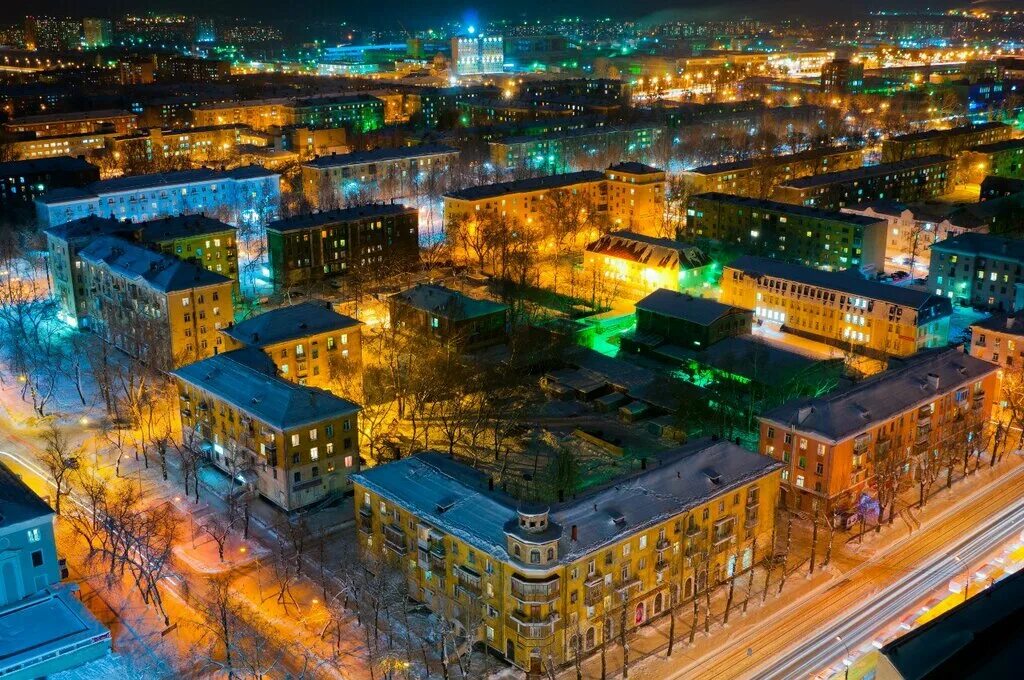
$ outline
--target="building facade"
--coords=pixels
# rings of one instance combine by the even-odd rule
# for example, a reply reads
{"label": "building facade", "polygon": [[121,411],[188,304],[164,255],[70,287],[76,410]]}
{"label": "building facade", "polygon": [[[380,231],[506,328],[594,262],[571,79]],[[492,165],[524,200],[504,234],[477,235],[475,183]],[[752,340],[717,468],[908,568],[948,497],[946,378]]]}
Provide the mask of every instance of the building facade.
{"label": "building facade", "polygon": [[346,206],[350,198],[369,193],[380,193],[382,198],[413,197],[419,188],[434,183],[443,183],[445,174],[449,172],[458,159],[459,150],[439,145],[423,145],[413,147],[382,149],[321,156],[303,164],[301,170],[303,194],[312,206],[325,210]]}
{"label": "building facade", "polygon": [[997,366],[962,353],[958,348],[949,348],[911,358],[905,363],[826,397],[796,400],[760,416],[760,452],[782,461],[786,467],[782,470],[783,494],[791,494],[797,508],[808,510],[816,499],[824,510],[854,509],[862,493],[878,499],[878,485],[891,485],[904,475],[918,482],[921,465],[929,465],[927,457],[939,458],[941,449],[954,448],[958,460],[971,440],[972,431],[980,442],[981,429],[989,420],[997,393]]}
{"label": "building facade", "polygon": [[882,145],[882,163],[891,163],[916,158],[935,155],[943,155],[953,157],[970,148],[1009,140],[1013,135],[1013,126],[998,122],[990,122],[962,126],[941,130],[936,129],[896,136],[884,141]]}
{"label": "building facade", "polygon": [[260,350],[275,364],[278,377],[300,384],[330,390],[340,387],[358,387],[361,374],[362,362],[361,322],[332,310],[328,305],[317,301],[299,303],[268,311],[223,329],[228,349],[248,347]]}
{"label": "building facade", "polygon": [[637,124],[629,126],[574,130],[536,135],[514,136],[489,142],[491,162],[498,167],[510,169],[520,168],[539,169],[549,173],[561,173],[580,169],[589,164],[590,159],[644,158],[660,143],[665,131],[664,127],[651,124]]}
{"label": "building facade", "polygon": [[501,73],[504,67],[504,42],[502,36],[471,35],[454,36],[451,40],[452,67],[453,75],[459,76],[470,75]]}
{"label": "building facade", "polygon": [[866,280],[851,272],[828,272],[756,256],[742,256],[723,269],[721,303],[754,310],[756,321],[802,336],[863,355],[884,358],[889,356],[906,357],[926,348],[946,346],[948,340],[951,304],[941,296]]}
{"label": "building facade", "polygon": [[698,298],[682,293],[660,288],[636,303],[636,336],[641,337],[651,334],[659,337],[659,342],[667,342],[676,346],[698,351],[705,349],[724,339],[749,334],[752,327],[753,313],[749,310],[725,305],[710,299]]}
{"label": "building facade", "polygon": [[1024,241],[987,234],[968,232],[934,243],[931,248],[932,258],[928,281],[929,288],[937,295],[946,297],[960,305],[979,307],[1010,313],[1024,307]]}
{"label": "building facade", "polygon": [[692,239],[705,238],[741,246],[744,251],[796,262],[812,267],[833,270],[852,268],[880,272],[884,270],[886,250],[885,244],[887,223],[883,219],[849,214],[719,193],[705,193],[691,197],[687,210],[685,233]]}
{"label": "building facade", "polygon": [[151,365],[166,370],[216,354],[224,345],[219,331],[233,321],[233,283],[231,279],[168,255],[158,253],[115,236],[102,236],[93,240],[78,253],[84,270],[83,276],[87,325],[106,342]]}
{"label": "building facade", "polygon": [[100,180],[99,168],[80,158],[68,157],[33,160],[19,160],[0,163],[0,212],[16,216],[33,216],[35,212],[34,200],[52,189],[83,187]]}
{"label": "building facade", "polygon": [[50,191],[36,199],[37,221],[44,228],[93,215],[140,222],[178,215],[205,214],[215,216],[231,224],[264,224],[277,216],[280,209],[280,176],[257,166],[250,166],[224,171],[201,169],[132,176],[100,181],[81,188],[69,188]]}
{"label": "building facade", "polygon": [[274,362],[257,349],[240,349],[211,357],[182,367],[172,372],[179,387],[181,424],[186,443],[206,453],[213,465],[232,478],[252,487],[267,500],[287,512],[311,505],[332,496],[347,493],[352,489],[349,475],[359,470],[358,405],[319,389],[300,385],[277,376]]}
{"label": "building facade", "polygon": [[97,110],[27,116],[16,118],[3,124],[4,132],[12,134],[23,133],[32,133],[37,137],[57,137],[70,135],[108,132],[124,134],[134,131],[137,127],[138,115],[124,110]]}
{"label": "building facade", "polygon": [[444,344],[453,344],[462,349],[471,350],[502,343],[507,338],[508,306],[490,300],[473,298],[440,285],[430,284],[418,284],[389,298],[389,321],[391,325],[408,333],[430,338]]}
{"label": "building facade", "polygon": [[770,198],[780,184],[799,178],[860,168],[863,163],[863,150],[849,147],[827,147],[788,154],[709,165],[686,171],[681,174],[692,193],[716,192],[758,198]]}
{"label": "building facade", "polygon": [[203,215],[186,215],[153,220],[135,225],[134,237],[139,242],[156,251],[170,255],[231,279],[237,288],[239,278],[236,227]]}
{"label": "building facade", "polygon": [[403,205],[381,203],[300,215],[273,222],[267,226],[268,255],[272,279],[276,287],[304,285],[351,273],[370,271],[381,279],[389,273],[405,272],[418,261],[418,210]]}
{"label": "building facade", "polygon": [[605,487],[552,506],[523,503],[494,488],[493,478],[437,454],[421,454],[355,475],[359,548],[368,564],[392,560],[407,575],[413,598],[462,627],[471,640],[478,640],[519,667],[540,674],[549,662],[559,667],[617,637],[623,620],[630,632],[666,613],[670,605],[691,599],[732,576],[749,570],[754,561],[754,543],[761,550],[771,533],[779,485],[779,464],[726,442],[696,441],[661,457],[655,466],[630,476],[628,501],[618,486]]}
{"label": "building facade", "polygon": [[620,163],[603,171],[585,171],[472,187],[444,195],[444,211],[446,226],[465,220],[470,228],[487,214],[513,218],[526,225],[542,225],[547,218],[544,201],[552,192],[561,191],[583,196],[589,210],[593,211],[599,219],[606,219],[613,228],[626,229],[653,236],[662,236],[665,195],[665,176],[663,171],[638,163]]}
{"label": "building facade", "polygon": [[797,179],[780,184],[772,196],[777,200],[797,205],[816,207],[825,210],[837,210],[860,203],[883,200],[889,200],[907,203],[926,200],[948,192],[952,186],[954,165],[953,159],[947,156],[922,156],[907,160],[864,167],[859,169],[831,173]]}
{"label": "building facade", "polygon": [[583,255],[583,269],[596,279],[603,282],[604,288],[617,296],[637,298],[648,294],[657,289],[665,289],[673,291],[697,291],[705,285],[714,265],[705,253],[693,245],[665,238],[652,237],[630,231],[609,232],[585,247]]}

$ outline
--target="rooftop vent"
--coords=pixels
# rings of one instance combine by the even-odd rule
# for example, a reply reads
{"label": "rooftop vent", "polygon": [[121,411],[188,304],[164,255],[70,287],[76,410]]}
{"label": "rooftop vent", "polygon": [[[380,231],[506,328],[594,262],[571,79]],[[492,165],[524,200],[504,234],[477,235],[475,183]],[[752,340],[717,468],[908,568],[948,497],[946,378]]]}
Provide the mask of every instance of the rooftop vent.
{"label": "rooftop vent", "polygon": [[938,375],[934,373],[928,373],[926,377],[927,383],[933,390],[938,390],[940,380]]}
{"label": "rooftop vent", "polygon": [[721,474],[717,472],[714,468],[705,468],[702,472],[708,479],[712,484],[717,485],[721,484],[722,479]]}

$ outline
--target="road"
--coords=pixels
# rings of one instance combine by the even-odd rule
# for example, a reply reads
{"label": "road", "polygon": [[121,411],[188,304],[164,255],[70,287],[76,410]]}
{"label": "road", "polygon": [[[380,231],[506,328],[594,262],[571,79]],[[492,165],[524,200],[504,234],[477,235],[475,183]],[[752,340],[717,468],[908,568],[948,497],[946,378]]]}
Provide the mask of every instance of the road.
{"label": "road", "polygon": [[847,654],[844,642],[851,650],[870,641],[876,632],[928,595],[940,584],[964,572],[953,556],[957,555],[969,565],[1024,528],[1024,465],[1018,465],[978,492],[952,504],[923,529],[907,535],[876,556],[843,574],[843,578],[825,591],[815,591],[795,601],[769,619],[734,628],[724,644],[716,646],[699,658],[681,658],[664,678],[807,678],[840,661]]}

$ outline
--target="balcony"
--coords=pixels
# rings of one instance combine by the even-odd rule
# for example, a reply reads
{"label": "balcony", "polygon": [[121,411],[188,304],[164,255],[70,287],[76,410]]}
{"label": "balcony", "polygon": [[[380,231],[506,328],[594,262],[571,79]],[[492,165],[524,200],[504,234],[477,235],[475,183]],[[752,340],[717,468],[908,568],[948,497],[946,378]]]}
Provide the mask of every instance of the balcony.
{"label": "balcony", "polygon": [[984,392],[980,392],[975,394],[972,400],[971,408],[974,410],[980,410],[984,407],[985,394]]}
{"label": "balcony", "polygon": [[744,526],[748,528],[752,527],[756,525],[758,521],[758,514],[755,507],[755,512],[750,512],[749,508],[744,519]]}
{"label": "balcony", "polygon": [[464,566],[460,565],[453,570],[456,578],[456,585],[462,591],[474,597],[479,597],[481,593],[481,575]]}
{"label": "balcony", "polygon": [[408,551],[405,536],[401,529],[389,524],[383,527],[383,539],[385,547],[400,555],[405,555]]}
{"label": "balcony", "polygon": [[633,578],[628,578],[622,581],[615,586],[616,591],[625,596],[626,593],[635,588],[639,589],[642,585],[641,579],[638,577],[631,577]]}
{"label": "balcony", "polygon": [[663,552],[668,549],[671,545],[670,541],[666,537],[658,541],[655,546],[656,551]]}
{"label": "balcony", "polygon": [[657,573],[662,573],[668,569],[671,563],[666,559],[660,557],[655,563],[655,569]]}
{"label": "balcony", "polygon": [[558,614],[554,612],[542,617],[535,618],[525,612],[515,611],[508,616],[508,625],[516,631],[520,637],[533,640],[542,640],[553,636],[558,622],[560,618]]}
{"label": "balcony", "polygon": [[511,593],[514,598],[524,603],[547,603],[557,598],[560,593],[560,579],[557,575],[543,581],[534,581],[525,579],[514,574],[511,578]]}
{"label": "balcony", "polygon": [[693,537],[703,532],[703,528],[699,525],[694,524],[687,527],[685,533],[686,537]]}
{"label": "balcony", "polygon": [[372,520],[372,510],[369,506],[363,505],[359,509],[359,513],[362,518],[368,521]]}
{"label": "balcony", "polygon": [[862,452],[866,451],[870,442],[870,435],[865,435],[859,437],[854,440],[854,451],[858,452]]}
{"label": "balcony", "polygon": [[428,561],[432,569],[437,569],[443,571],[446,569],[447,564],[446,560],[447,558],[444,548],[441,544],[435,542],[428,551]]}
{"label": "balcony", "polygon": [[713,541],[713,547],[716,552],[719,552],[728,548],[736,542],[736,535],[729,533],[731,534],[720,536],[716,536]]}

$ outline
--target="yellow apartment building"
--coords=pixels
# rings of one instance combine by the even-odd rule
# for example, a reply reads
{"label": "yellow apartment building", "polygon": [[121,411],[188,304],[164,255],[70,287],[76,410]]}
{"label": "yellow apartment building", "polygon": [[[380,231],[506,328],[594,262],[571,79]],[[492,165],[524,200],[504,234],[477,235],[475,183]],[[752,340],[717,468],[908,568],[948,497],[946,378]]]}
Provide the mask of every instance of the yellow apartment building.
{"label": "yellow apartment building", "polygon": [[742,256],[724,268],[721,284],[721,302],[754,311],[756,322],[865,356],[883,359],[889,356],[906,357],[924,348],[946,346],[948,339],[951,304],[944,298],[921,291],[870,281],[851,271],[829,272],[766,257]]}
{"label": "yellow apartment building", "polygon": [[276,377],[274,363],[257,349],[246,348],[224,353],[173,370],[179,391],[182,432],[186,444],[206,453],[211,463],[234,480],[249,486],[284,511],[291,511],[352,490],[350,476],[359,469],[358,405],[317,388],[304,386]]}
{"label": "yellow apartment building", "polygon": [[468,634],[524,670],[542,673],[550,658],[558,667],[595,650],[607,640],[617,639],[623,620],[630,631],[666,614],[671,603],[680,604],[746,570],[759,560],[772,532],[782,464],[724,441],[700,440],[664,454],[643,469],[569,501],[547,504],[524,503],[501,491],[486,474],[438,453],[424,453],[353,475],[359,545],[370,564],[389,563],[406,573],[412,597],[459,625]]}
{"label": "yellow apartment building", "polygon": [[331,390],[344,386],[357,386],[361,373],[362,364],[361,341],[361,322],[332,310],[328,304],[320,301],[310,301],[279,308],[266,312],[223,329],[227,349],[248,347],[260,350],[275,364],[277,376],[291,382]]}

